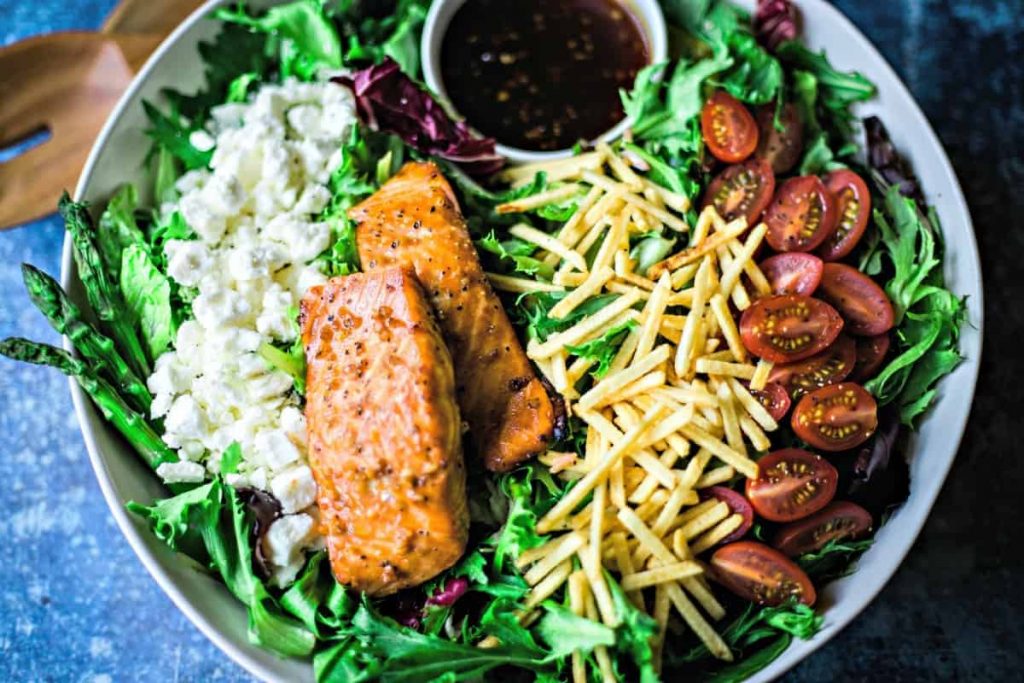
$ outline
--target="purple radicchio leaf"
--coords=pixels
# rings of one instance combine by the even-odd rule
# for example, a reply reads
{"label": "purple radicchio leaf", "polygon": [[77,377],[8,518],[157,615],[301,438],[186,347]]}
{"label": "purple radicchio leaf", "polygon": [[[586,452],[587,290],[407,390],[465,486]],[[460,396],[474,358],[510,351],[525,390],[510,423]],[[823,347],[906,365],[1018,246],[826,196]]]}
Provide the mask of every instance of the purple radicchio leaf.
{"label": "purple radicchio leaf", "polygon": [[904,502],[909,494],[909,466],[903,454],[904,449],[899,447],[901,428],[898,412],[888,407],[880,411],[878,428],[874,436],[858,451],[852,467],[852,478],[848,491],[850,499],[866,508],[878,519],[888,511]]}
{"label": "purple radicchio leaf", "polygon": [[923,202],[923,196],[918,181],[909,164],[896,150],[884,125],[878,117],[872,116],[864,119],[864,126],[867,140],[869,165],[876,171],[890,184],[898,186],[900,192],[903,196]]}
{"label": "purple radicchio leaf", "polygon": [[768,49],[773,50],[783,42],[796,39],[799,33],[797,11],[791,0],[758,0],[753,21],[753,27],[757,40]]}
{"label": "purple radicchio leaf", "polygon": [[248,509],[254,520],[252,534],[254,568],[258,576],[264,580],[268,580],[272,574],[271,566],[263,551],[263,538],[272,523],[283,515],[283,509],[277,498],[270,493],[251,487],[236,488],[236,494]]}
{"label": "purple radicchio leaf", "polygon": [[475,135],[464,122],[453,120],[437,101],[400,70],[399,64],[387,57],[383,62],[332,80],[351,89],[355,96],[361,120],[373,129],[396,134],[405,142],[422,153],[451,161],[473,176],[487,176],[500,169],[506,160],[495,152],[495,139]]}
{"label": "purple radicchio leaf", "polygon": [[448,581],[444,587],[437,590],[432,596],[427,599],[427,605],[432,605],[444,607],[450,607],[469,590],[469,581],[464,577],[458,577]]}

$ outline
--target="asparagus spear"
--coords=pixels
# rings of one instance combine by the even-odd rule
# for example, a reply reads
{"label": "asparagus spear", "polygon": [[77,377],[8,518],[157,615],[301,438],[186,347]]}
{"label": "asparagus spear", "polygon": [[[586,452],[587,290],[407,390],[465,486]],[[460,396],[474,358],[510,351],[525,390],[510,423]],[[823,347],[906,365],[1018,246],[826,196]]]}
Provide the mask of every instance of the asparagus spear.
{"label": "asparagus spear", "polygon": [[80,311],[69,299],[58,283],[47,274],[29,264],[22,264],[22,270],[24,283],[31,299],[57,332],[67,336],[82,357],[92,362],[93,369],[108,380],[119,390],[131,406],[145,415],[149,414],[153,398],[144,382],[127,364],[118,352],[112,340],[101,333],[82,318]]}
{"label": "asparagus spear", "polygon": [[127,363],[139,377],[149,376],[149,364],[133,322],[129,316],[128,309],[119,290],[104,267],[96,242],[94,226],[84,203],[73,202],[65,192],[58,205],[66,227],[73,240],[74,254],[79,276],[85,288],[91,307],[101,322],[101,328],[114,340]]}
{"label": "asparagus spear", "polygon": [[15,360],[53,367],[74,378],[89,395],[105,417],[128,441],[147,464],[155,470],[161,463],[178,461],[177,456],[160,438],[143,416],[131,408],[110,384],[98,376],[84,363],[63,350],[49,345],[18,338],[10,338],[0,342],[0,354]]}

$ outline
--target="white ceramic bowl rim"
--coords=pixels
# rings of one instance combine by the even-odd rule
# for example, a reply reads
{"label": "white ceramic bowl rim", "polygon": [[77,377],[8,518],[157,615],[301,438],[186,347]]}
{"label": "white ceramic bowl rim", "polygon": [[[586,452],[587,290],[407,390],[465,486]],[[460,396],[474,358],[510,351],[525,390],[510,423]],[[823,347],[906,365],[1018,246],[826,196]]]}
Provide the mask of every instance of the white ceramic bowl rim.
{"label": "white ceramic bowl rim", "polygon": [[[909,157],[931,202],[935,204],[944,224],[947,249],[946,272],[956,293],[967,296],[969,321],[960,338],[965,362],[939,385],[939,398],[911,445],[911,493],[909,499],[879,532],[874,545],[861,559],[857,572],[820,590],[819,601],[825,608],[825,628],[809,641],[796,641],[776,660],[749,680],[767,681],[781,674],[833,637],[875,597],[898,567],[918,535],[950,469],[966,425],[979,368],[983,325],[983,300],[978,252],[966,202],[941,144],[915,101],[873,45],[839,12],[824,0],[800,0],[806,39],[814,49],[829,48],[829,55],[840,68],[858,68],[879,85],[879,100],[861,109],[862,114],[881,112],[901,150]],[[278,659],[245,641],[245,614],[220,585],[192,570],[184,558],[172,554],[125,510],[124,478],[138,476],[129,483],[139,489],[156,486],[152,476],[116,438],[80,387],[72,380],[69,387],[96,479],[119,527],[147,570],[177,607],[216,645],[242,667],[265,681],[312,678],[309,662]],[[102,200],[111,189],[99,187],[107,166],[114,166],[121,178],[131,166],[115,156],[126,153],[120,137],[140,137],[140,130],[131,128],[129,111],[142,91],[177,82],[178,75],[147,83],[162,62],[177,63],[183,50],[194,50],[195,34],[204,33],[198,25],[207,12],[228,0],[209,0],[169,36],[145,65],[116,106],[95,143],[75,191],[76,200]],[[73,263],[70,239],[64,239],[61,282],[78,303],[84,302]],[[737,4],[752,10],[753,0],[740,0]],[[209,596],[225,597],[211,608]],[[107,153],[115,154],[111,161],[104,160]],[[144,150],[131,152],[142,158]]]}
{"label": "white ceramic bowl rim", "polygon": [[[450,105],[441,73],[440,58],[442,41],[449,25],[456,12],[468,0],[435,0],[426,17],[421,40],[421,63],[426,85]],[[650,65],[666,61],[668,54],[667,26],[663,12],[658,0],[619,0],[638,19],[647,39]],[[551,151],[528,150],[505,145],[498,142],[496,152],[515,163],[539,162],[570,157],[573,153],[571,148]],[[608,142],[620,138],[633,122],[627,116],[612,128],[599,136],[596,140]]]}

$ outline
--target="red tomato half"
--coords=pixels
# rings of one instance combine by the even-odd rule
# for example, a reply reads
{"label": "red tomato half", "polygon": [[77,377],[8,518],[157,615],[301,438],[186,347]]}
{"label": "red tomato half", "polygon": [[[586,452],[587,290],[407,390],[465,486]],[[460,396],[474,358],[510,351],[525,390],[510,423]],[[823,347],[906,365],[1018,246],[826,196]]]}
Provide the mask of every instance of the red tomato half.
{"label": "red tomato half", "polygon": [[701,126],[703,138],[713,156],[726,163],[736,163],[744,160],[752,154],[758,145],[758,127],[753,117],[745,106],[728,93],[720,90],[715,92],[706,102],[701,113]]}
{"label": "red tomato half", "polygon": [[797,294],[805,296],[811,296],[817,288],[821,281],[824,263],[820,258],[812,254],[797,252],[777,254],[766,259],[759,264],[760,269],[771,285],[773,294]]}
{"label": "red tomato half", "polygon": [[794,104],[788,103],[783,106],[780,117],[781,131],[775,124],[776,105],[772,103],[760,108],[757,115],[759,134],[759,142],[754,156],[767,160],[776,174],[782,174],[792,170],[799,160],[803,149],[803,123],[798,110]]}
{"label": "red tomato half", "polygon": [[768,228],[766,240],[773,249],[780,252],[798,251],[803,252],[813,251],[834,232],[837,217],[834,200],[820,179],[815,176],[803,176],[787,180],[783,183],[766,211],[764,220]]}
{"label": "red tomato half", "polygon": [[824,265],[822,281],[819,292],[820,297],[831,304],[839,311],[846,323],[845,329],[848,333],[859,336],[875,336],[888,331],[893,327],[895,318],[892,305],[884,290],[869,277],[851,266],[837,263],[828,263]]}
{"label": "red tomato half", "polygon": [[869,512],[855,503],[844,501],[836,501],[809,517],[786,525],[779,530],[773,540],[773,546],[785,555],[793,557],[820,549],[830,541],[836,539],[854,539],[869,531],[872,525],[872,518]]}
{"label": "red tomato half", "polygon": [[817,251],[825,261],[837,261],[847,256],[856,246],[865,232],[871,210],[871,201],[870,194],[866,185],[859,175],[847,169],[842,169],[827,174],[824,179],[825,186],[835,199],[836,204],[837,222],[835,231],[821,245]]}
{"label": "red tomato half", "polygon": [[712,205],[725,220],[729,221],[742,217],[747,220],[748,225],[753,225],[771,201],[775,186],[775,177],[768,163],[758,159],[751,159],[743,163],[731,166],[722,171],[710,184],[704,195],[703,206]]}
{"label": "red tomato half", "polygon": [[702,494],[724,502],[728,505],[732,514],[740,514],[743,520],[738,528],[720,542],[724,544],[738,540],[743,537],[752,526],[754,519],[754,512],[752,507],[745,497],[734,490],[721,486],[714,486],[703,490]]}
{"label": "red tomato half", "polygon": [[782,420],[788,411],[791,405],[791,399],[789,394],[784,386],[774,381],[769,381],[762,390],[748,389],[752,395],[768,412],[772,418],[778,422]]}
{"label": "red tomato half", "polygon": [[794,401],[807,393],[822,387],[841,382],[854,370],[857,356],[856,343],[849,337],[841,333],[836,340],[829,348],[803,361],[776,365],[769,376],[769,381],[783,386]]}
{"label": "red tomato half", "polygon": [[810,579],[800,567],[780,552],[763,544],[750,541],[740,541],[723,546],[716,551],[710,560],[712,577],[732,592],[748,601],[765,605],[779,605],[794,599],[807,605],[813,605],[816,600],[816,592]]}
{"label": "red tomato half", "polygon": [[851,378],[854,381],[863,383],[873,378],[881,368],[887,356],[891,342],[889,334],[885,333],[878,336],[857,338],[856,347],[856,362]]}
{"label": "red tomato half", "polygon": [[746,495],[757,514],[768,520],[778,522],[789,522],[809,516],[826,506],[833,499],[838,483],[838,472],[834,466],[819,455],[798,448],[786,448],[770,453],[758,461],[759,477],[746,480]]}
{"label": "red tomato half", "polygon": [[814,447],[831,452],[847,450],[863,444],[877,429],[877,405],[875,399],[858,384],[847,382],[824,387],[805,396],[798,402],[791,419],[791,425],[797,436]]}
{"label": "red tomato half", "polygon": [[814,298],[794,295],[764,297],[755,301],[741,316],[740,331],[744,345],[749,352],[761,358],[777,363],[791,362],[810,357],[833,343],[843,326],[843,320],[831,306]]}

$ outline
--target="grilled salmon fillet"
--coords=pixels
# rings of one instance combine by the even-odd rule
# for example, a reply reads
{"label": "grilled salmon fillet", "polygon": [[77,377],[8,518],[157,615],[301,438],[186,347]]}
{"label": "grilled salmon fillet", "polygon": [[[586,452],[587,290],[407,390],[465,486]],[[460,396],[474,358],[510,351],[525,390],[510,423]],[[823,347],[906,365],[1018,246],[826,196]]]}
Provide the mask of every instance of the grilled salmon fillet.
{"label": "grilled salmon fillet", "polygon": [[343,584],[377,597],[422,583],[455,563],[465,550],[469,524],[459,414],[451,359],[423,292],[412,270],[393,267],[336,278],[309,290],[302,300],[300,322],[307,363],[307,396],[306,411],[309,458],[318,486],[318,503],[334,576]]}
{"label": "grilled salmon fillet", "polygon": [[451,187],[434,163],[408,163],[376,193],[350,211],[350,215],[357,223],[357,245],[363,269],[369,271],[398,264],[412,267],[430,299],[454,363],[459,403],[468,426],[471,443],[491,471],[506,471],[546,449],[562,417],[527,358],[501,304],[484,273]]}

